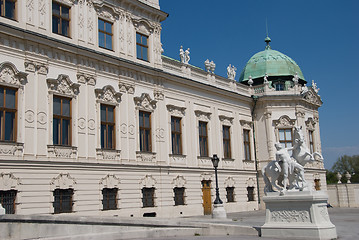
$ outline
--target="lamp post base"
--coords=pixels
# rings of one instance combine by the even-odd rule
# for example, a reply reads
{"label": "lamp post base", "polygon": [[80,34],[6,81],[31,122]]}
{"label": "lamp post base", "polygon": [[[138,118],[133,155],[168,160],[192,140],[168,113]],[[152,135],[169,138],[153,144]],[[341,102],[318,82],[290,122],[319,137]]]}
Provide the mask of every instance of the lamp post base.
{"label": "lamp post base", "polygon": [[212,218],[217,219],[226,219],[227,217],[227,215],[224,207],[223,204],[214,204],[213,207]]}

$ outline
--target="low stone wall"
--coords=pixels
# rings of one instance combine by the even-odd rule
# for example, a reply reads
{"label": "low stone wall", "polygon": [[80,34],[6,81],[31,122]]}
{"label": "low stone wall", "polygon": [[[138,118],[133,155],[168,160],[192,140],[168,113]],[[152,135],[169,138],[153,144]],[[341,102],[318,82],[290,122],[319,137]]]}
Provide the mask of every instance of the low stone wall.
{"label": "low stone wall", "polygon": [[329,198],[328,202],[334,207],[359,207],[359,184],[356,184],[351,183],[347,184],[333,184],[327,185],[327,189]]}

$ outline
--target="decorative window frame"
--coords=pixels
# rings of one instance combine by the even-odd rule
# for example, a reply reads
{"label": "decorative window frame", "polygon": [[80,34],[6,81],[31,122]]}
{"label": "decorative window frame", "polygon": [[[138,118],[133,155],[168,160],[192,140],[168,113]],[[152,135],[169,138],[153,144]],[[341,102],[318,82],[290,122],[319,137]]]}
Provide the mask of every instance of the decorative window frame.
{"label": "decorative window frame", "polygon": [[[79,90],[80,84],[71,81],[68,75],[63,74],[59,74],[57,79],[48,78],[47,81],[49,97],[48,98],[48,110],[49,108],[48,123],[49,135],[47,148],[49,157],[62,158],[76,158],[77,154],[77,147],[75,147],[77,142],[77,107],[77,97]],[[71,142],[72,146],[58,146],[53,145],[53,99],[54,95],[61,97],[71,98]],[[45,119],[46,117],[46,113],[42,113]]]}
{"label": "decorative window frame", "polygon": [[103,200],[103,196],[102,191],[104,188],[108,188],[112,189],[113,188],[117,188],[117,194],[116,198],[117,204],[117,209],[115,210],[118,210],[121,205],[119,196],[120,194],[120,187],[119,187],[121,182],[119,178],[114,174],[107,174],[106,176],[100,179],[99,184],[99,196],[102,196],[99,202],[99,210],[102,210],[103,208],[102,202],[101,200]]}
{"label": "decorative window frame", "polygon": [[168,129],[172,130],[171,129],[171,118],[174,117],[181,118],[181,132],[182,140],[181,138],[182,146],[182,155],[174,154],[173,155],[172,148],[172,140],[171,142],[172,136],[172,131],[168,131],[168,139],[170,139],[169,144],[169,148],[171,153],[169,155],[171,159],[171,162],[176,162],[176,160],[181,160],[181,162],[186,161],[186,156],[187,150],[186,143],[185,145],[183,139],[186,139],[186,130],[185,132],[186,126],[185,121],[186,107],[181,107],[170,104],[166,105],[168,112],[168,119],[170,120],[168,124]]}
{"label": "decorative window frame", "polygon": [[18,204],[22,202],[22,194],[21,196],[22,188],[22,184],[20,178],[15,177],[15,176],[13,173],[9,172],[1,172],[0,175],[0,190],[3,191],[16,190],[17,192],[15,202],[15,207],[16,205],[15,212],[17,214],[19,214],[19,210],[21,209],[21,204]]}
{"label": "decorative window frame", "polygon": [[[196,110],[194,111],[196,118],[196,127],[197,129],[196,134],[197,138],[196,143],[197,141],[197,148],[198,154],[197,159],[199,160],[206,165],[212,166],[211,159],[211,140],[211,129],[210,122],[212,113],[210,112],[205,112],[200,110]],[[199,124],[200,120],[202,122],[207,122],[207,140],[208,156],[200,156],[200,152],[199,135]]]}
{"label": "decorative window frame", "polygon": [[[173,185],[173,189],[177,187],[178,188],[184,188],[184,196],[183,194],[184,201],[184,205],[187,205],[187,194],[186,187],[185,187],[187,183],[186,179],[182,176],[178,175],[177,177],[173,179],[172,183]],[[173,199],[175,198],[175,194],[173,190],[172,192],[173,196],[172,195]],[[179,206],[181,206],[180,204]]]}
{"label": "decorative window frame", "polygon": [[[235,181],[233,177],[229,177],[225,179],[224,184],[224,189],[226,189],[228,187],[233,187],[234,189],[235,190],[236,190],[235,184],[236,185]],[[236,195],[234,190],[233,196],[234,200],[234,202],[236,202]],[[226,202],[229,203],[234,203],[232,202]]]}
{"label": "decorative window frame", "polygon": [[247,202],[257,202],[257,196],[258,198],[257,194],[258,188],[257,190],[255,178],[250,177],[250,178],[247,179],[246,182],[245,186],[247,187],[245,189],[248,195],[247,188],[250,187],[254,187],[254,192],[253,190],[254,197],[253,201],[248,201],[248,197],[247,200]]}
{"label": "decorative window frame", "polygon": [[[138,199],[142,199],[143,198],[142,193],[142,188],[154,188],[154,207],[151,208],[157,207],[157,195],[156,197],[157,191],[157,186],[156,188],[157,183],[156,179],[151,175],[146,175],[145,177],[141,179],[139,183],[140,191],[140,198]],[[148,207],[146,208],[150,208],[152,207]]]}
{"label": "decorative window frame", "polygon": [[16,107],[17,111],[16,118],[16,142],[0,142],[0,155],[13,156],[22,156],[23,152],[23,140],[24,142],[23,136],[25,131],[24,126],[25,124],[23,118],[25,110],[25,106],[24,102],[25,100],[24,91],[24,87],[27,82],[27,73],[19,71],[13,63],[7,61],[0,63],[0,86],[8,87],[12,88],[17,89],[17,103]]}
{"label": "decorative window frame", "polygon": [[229,131],[230,137],[230,151],[231,157],[229,158],[225,158],[223,157],[222,160],[230,161],[234,161],[233,154],[233,122],[234,118],[233,117],[229,117],[224,115],[219,115],[219,120],[221,124],[220,133],[221,131],[221,142],[222,152],[224,157],[224,153],[223,136],[223,126],[226,126],[230,128],[230,133]]}
{"label": "decorative window frame", "polygon": [[[76,188],[75,188],[77,183],[75,178],[74,178],[68,173],[61,173],[55,177],[51,179],[50,184],[50,192],[53,193],[55,189],[73,189],[72,204],[72,213],[76,212],[75,210],[77,198],[76,192]],[[53,204],[55,199],[54,198],[53,194],[50,194],[50,203],[51,205],[50,210],[51,208],[50,214],[54,213],[54,209]]]}
{"label": "decorative window frame", "polygon": [[155,25],[151,24],[147,19],[141,18],[140,19],[138,18],[132,17],[132,20],[135,31],[134,32],[134,40],[135,38],[134,45],[134,51],[136,59],[137,59],[137,45],[136,34],[138,33],[144,35],[148,37],[147,41],[148,43],[148,57],[147,61],[150,62],[152,62],[153,56],[151,49],[152,49],[153,43],[153,34],[155,29]]}
{"label": "decorative window frame", "polygon": [[[120,112],[119,105],[120,105],[122,93],[118,92],[111,85],[107,85],[100,89],[95,89],[96,105],[96,116],[98,124],[97,125],[97,143],[96,154],[98,159],[107,160],[120,160],[120,152],[121,154],[120,145],[119,126],[117,123],[119,122]],[[115,119],[115,144],[115,149],[102,149],[101,146],[101,104],[109,105],[114,107]]]}
{"label": "decorative window frame", "polygon": [[273,120],[273,123],[275,127],[275,132],[276,142],[279,142],[280,138],[279,137],[279,129],[292,129],[292,132],[295,125],[296,120],[294,119],[292,119],[286,115],[282,115],[278,120]]}
{"label": "decorative window frame", "polygon": [[[74,31],[73,20],[74,18],[73,13],[74,11],[72,7],[73,7],[78,0],[52,0],[50,4],[51,13],[50,11],[51,19],[51,24],[50,22],[51,30],[51,34],[56,34],[57,38],[59,36],[72,39],[74,35]],[[52,26],[52,5],[53,2],[57,2],[58,4],[63,5],[69,8],[69,20],[70,18],[69,25],[69,36],[67,36],[60,34],[53,33]]]}
{"label": "decorative window frame", "polygon": [[[153,100],[149,94],[147,93],[142,93],[140,97],[134,97],[135,107],[136,113],[137,139],[137,146],[136,157],[137,161],[144,162],[155,162],[156,160],[156,144],[153,143],[154,139],[156,139],[155,132],[155,121],[153,121],[154,117],[154,112],[157,106],[157,100]],[[151,115],[151,136],[152,152],[141,152],[140,149],[140,140],[139,117],[139,113],[140,111],[149,112]]]}
{"label": "decorative window frame", "polygon": [[[255,157],[254,154],[255,149],[254,149],[253,130],[253,122],[251,121],[244,120],[240,120],[241,130],[241,136],[242,142],[241,140],[242,152],[243,162],[245,162],[249,163],[254,162]],[[246,160],[245,158],[244,139],[244,130],[248,130],[249,132],[250,150],[250,152],[251,160]]]}

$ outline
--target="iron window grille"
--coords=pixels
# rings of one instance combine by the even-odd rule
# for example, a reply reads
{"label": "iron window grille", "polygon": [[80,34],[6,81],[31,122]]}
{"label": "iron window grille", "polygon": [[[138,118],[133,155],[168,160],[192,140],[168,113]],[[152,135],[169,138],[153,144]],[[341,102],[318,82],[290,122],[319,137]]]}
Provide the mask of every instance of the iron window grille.
{"label": "iron window grille", "polygon": [[154,207],[154,198],[155,188],[153,187],[151,188],[142,188],[142,199],[143,207]]}
{"label": "iron window grille", "polygon": [[55,189],[53,193],[54,199],[53,205],[54,209],[54,214],[63,213],[70,213],[72,212],[73,200],[73,196],[74,190],[72,189]]}
{"label": "iron window grille", "polygon": [[0,202],[3,208],[5,208],[5,214],[15,214],[16,206],[16,200],[17,190],[10,190],[6,191],[0,191]]}
{"label": "iron window grille", "polygon": [[184,194],[185,192],[185,188],[183,187],[175,187],[174,190],[174,196],[175,206],[180,205],[185,205],[185,201],[184,198],[185,198]]}
{"label": "iron window grille", "polygon": [[117,209],[117,199],[118,189],[116,188],[104,188],[102,191],[103,198],[102,202],[103,206],[103,210],[113,210]]}
{"label": "iron window grille", "polygon": [[254,196],[254,187],[247,187],[247,195],[248,201],[255,201]]}
{"label": "iron window grille", "polygon": [[235,202],[234,195],[234,187],[226,187],[226,192],[227,202]]}

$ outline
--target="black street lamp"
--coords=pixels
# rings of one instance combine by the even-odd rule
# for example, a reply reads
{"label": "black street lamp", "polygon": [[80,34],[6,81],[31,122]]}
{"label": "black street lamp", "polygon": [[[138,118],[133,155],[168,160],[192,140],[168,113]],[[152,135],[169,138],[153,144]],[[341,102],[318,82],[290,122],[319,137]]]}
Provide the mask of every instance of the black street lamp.
{"label": "black street lamp", "polygon": [[219,161],[219,159],[217,155],[218,154],[214,154],[212,158],[211,158],[213,165],[215,169],[215,173],[216,187],[216,198],[214,202],[214,204],[223,204],[222,200],[220,199],[219,192],[218,184],[217,169]]}

